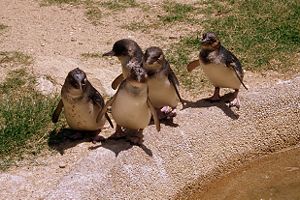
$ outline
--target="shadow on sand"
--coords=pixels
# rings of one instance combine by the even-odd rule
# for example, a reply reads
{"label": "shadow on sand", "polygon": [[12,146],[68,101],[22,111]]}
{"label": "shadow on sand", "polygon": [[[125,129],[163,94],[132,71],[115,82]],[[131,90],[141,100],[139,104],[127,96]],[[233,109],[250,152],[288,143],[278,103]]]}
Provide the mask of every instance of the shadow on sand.
{"label": "shadow on sand", "polygon": [[[161,119],[158,121],[162,124],[163,124],[167,126],[173,127],[177,127],[180,125],[176,123],[174,123],[173,118],[170,119]],[[154,125],[154,121],[152,118],[149,124],[150,125]]]}
{"label": "shadow on sand", "polygon": [[139,145],[131,143],[126,137],[122,137],[124,138],[119,138],[117,139],[113,138],[109,138],[102,142],[101,143],[100,145],[89,147],[90,150],[94,150],[98,148],[104,148],[114,152],[116,157],[118,156],[120,152],[125,151],[130,149],[134,146],[137,146],[141,148],[148,156],[152,157],[153,155],[152,151],[143,144],[139,144]]}
{"label": "shadow on sand", "polygon": [[91,134],[75,131],[71,129],[65,128],[61,128],[63,129],[55,129],[52,131],[50,133],[48,140],[48,146],[52,149],[53,149],[57,151],[62,155],[63,155],[65,150],[72,148],[81,143],[88,142],[92,142],[93,138],[94,138],[95,134]]}
{"label": "shadow on sand", "polygon": [[182,109],[183,110],[187,108],[197,108],[208,107],[212,107],[214,106],[219,108],[229,117],[234,120],[236,120],[239,118],[239,114],[238,114],[235,112],[227,105],[225,104],[227,103],[232,99],[233,95],[233,93],[228,93],[221,97],[221,100],[217,102],[210,102],[209,100],[205,99],[201,99],[195,102],[184,100],[184,105]]}
{"label": "shadow on sand", "polygon": [[[48,142],[48,146],[52,149],[56,150],[57,151],[62,155],[64,154],[65,150],[72,148],[81,143],[88,142],[92,143],[94,136],[95,138],[95,133],[87,132],[81,132],[75,131],[71,129],[63,128],[63,129],[51,131],[49,137]],[[130,141],[126,136],[120,138],[116,138],[110,137],[106,139],[104,137],[100,144],[95,146],[89,147],[89,150],[94,150],[100,147],[110,150],[115,153],[116,157],[117,157],[120,152],[128,150],[132,148],[133,146],[137,146],[141,148],[147,155],[152,157],[152,151],[146,147],[143,143],[138,145],[131,142]]]}

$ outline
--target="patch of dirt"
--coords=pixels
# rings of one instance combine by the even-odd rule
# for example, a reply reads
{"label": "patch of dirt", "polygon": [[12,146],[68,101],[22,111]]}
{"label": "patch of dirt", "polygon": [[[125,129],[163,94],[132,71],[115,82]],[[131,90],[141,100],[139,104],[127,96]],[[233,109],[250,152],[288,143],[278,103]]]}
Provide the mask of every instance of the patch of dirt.
{"label": "patch of dirt", "polygon": [[[158,20],[158,15],[165,14],[160,6],[163,2],[159,1],[144,2],[150,9],[146,11],[139,7],[116,11],[112,11],[101,7],[104,13],[100,20],[99,25],[95,26],[86,18],[84,6],[73,6],[69,5],[55,6],[40,6],[39,1],[29,1],[25,2],[14,0],[13,1],[3,0],[2,3],[7,7],[0,13],[1,23],[9,26],[9,30],[0,36],[0,48],[9,51],[20,51],[33,57],[35,61],[33,65],[33,72],[39,76],[51,76],[56,83],[62,84],[67,71],[78,66],[84,69],[89,68],[87,71],[92,79],[104,80],[105,84],[113,79],[107,79],[106,73],[112,74],[119,69],[119,62],[115,59],[82,59],[81,54],[86,53],[103,53],[111,49],[114,42],[122,38],[131,38],[137,41],[143,49],[155,45],[160,46],[165,49],[172,43],[178,42],[180,38],[202,28],[198,26],[192,26],[186,23],[179,23],[175,26],[168,25],[151,28],[147,32],[134,31],[130,31],[123,27],[139,20],[149,23],[155,24]],[[106,86],[96,85],[103,92],[113,93],[108,88],[102,89]],[[70,59],[76,60],[76,62],[68,63]]]}

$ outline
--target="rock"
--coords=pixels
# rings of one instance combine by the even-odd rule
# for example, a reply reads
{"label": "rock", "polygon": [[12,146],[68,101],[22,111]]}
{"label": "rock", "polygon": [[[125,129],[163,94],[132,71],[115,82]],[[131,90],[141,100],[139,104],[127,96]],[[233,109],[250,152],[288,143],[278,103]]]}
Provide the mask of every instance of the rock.
{"label": "rock", "polygon": [[[111,87],[111,83],[114,79],[119,73],[117,69],[122,68],[118,65],[116,66],[102,67],[108,65],[98,66],[95,64],[91,66],[89,65],[85,65],[78,59],[69,58],[58,55],[55,56],[41,56],[37,57],[34,63],[33,68],[34,73],[37,78],[38,76],[38,90],[42,91],[46,94],[50,93],[50,90],[54,90],[56,93],[60,90],[68,73],[72,70],[78,67],[79,68],[86,72],[88,79],[97,90],[103,95],[112,96],[115,92]],[[47,80],[46,76],[47,77],[51,77],[51,81]],[[51,83],[53,86],[52,88]]]}
{"label": "rock", "polygon": [[41,76],[39,77],[38,77],[36,81],[37,81],[36,86],[36,90],[40,92],[44,95],[49,95],[53,94],[58,91],[58,90],[50,80],[48,80],[45,76]]}
{"label": "rock", "polygon": [[59,168],[65,168],[66,166],[66,164],[64,163],[60,163],[59,166]]}

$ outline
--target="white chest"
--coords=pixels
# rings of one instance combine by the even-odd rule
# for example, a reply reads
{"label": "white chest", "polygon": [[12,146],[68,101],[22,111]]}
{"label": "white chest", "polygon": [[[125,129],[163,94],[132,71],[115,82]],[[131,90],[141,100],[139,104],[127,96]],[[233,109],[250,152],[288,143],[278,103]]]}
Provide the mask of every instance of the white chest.
{"label": "white chest", "polygon": [[105,122],[105,117],[104,117],[97,123],[96,124],[96,119],[98,114],[100,111],[100,107],[96,105],[94,105],[91,101],[87,102],[83,100],[75,102],[70,102],[65,99],[62,99],[64,104],[64,114],[68,124],[72,129],[76,130],[80,130],[93,131],[101,129],[104,126]]}
{"label": "white chest", "polygon": [[216,87],[226,88],[239,89],[241,84],[237,76],[232,68],[230,68],[223,64],[206,64],[200,63],[203,68],[203,70],[206,75],[212,84]]}
{"label": "white chest", "polygon": [[179,101],[179,99],[177,95],[174,87],[166,76],[161,74],[158,74],[148,79],[149,94],[149,98],[155,108],[161,108],[164,106],[176,107]]}
{"label": "white chest", "polygon": [[143,129],[149,124],[151,116],[151,113],[148,107],[147,102],[147,95],[145,94],[146,95],[137,96],[130,93],[125,90],[120,90],[117,95],[115,100],[112,105],[112,115],[117,124],[123,127],[131,129]]}

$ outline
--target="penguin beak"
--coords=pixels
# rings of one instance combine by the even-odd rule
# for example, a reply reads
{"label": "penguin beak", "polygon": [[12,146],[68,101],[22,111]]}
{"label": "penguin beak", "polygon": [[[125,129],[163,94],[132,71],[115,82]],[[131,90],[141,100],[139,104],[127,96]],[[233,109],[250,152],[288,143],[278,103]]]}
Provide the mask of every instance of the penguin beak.
{"label": "penguin beak", "polygon": [[87,80],[88,79],[84,78],[81,83],[82,86],[85,86],[87,81]]}
{"label": "penguin beak", "polygon": [[103,57],[106,56],[115,56],[115,52],[113,50],[108,52],[107,52],[102,55]]}
{"label": "penguin beak", "polygon": [[204,45],[209,44],[210,40],[209,42],[209,39],[205,38],[201,40],[201,44]]}

